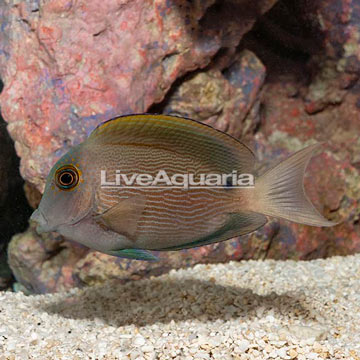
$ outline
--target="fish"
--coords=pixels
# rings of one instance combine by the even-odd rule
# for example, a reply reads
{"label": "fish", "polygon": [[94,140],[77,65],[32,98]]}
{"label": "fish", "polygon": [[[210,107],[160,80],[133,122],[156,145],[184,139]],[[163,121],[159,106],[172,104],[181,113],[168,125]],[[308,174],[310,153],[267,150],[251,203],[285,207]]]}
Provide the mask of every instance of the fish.
{"label": "fish", "polygon": [[238,139],[201,122],[177,116],[149,114],[119,116],[97,126],[85,141],[75,146],[55,163],[47,178],[44,192],[38,207],[31,216],[31,220],[37,223],[37,233],[56,232],[68,239],[82,244],[92,249],[111,255],[125,258],[151,261],[159,259],[151,251],[172,251],[202,246],[223,241],[250,233],[265,225],[269,216],[311,226],[328,227],[336,224],[319,214],[304,192],[303,178],[308,162],[320,144],[311,145],[297,152],[259,176],[254,175],[255,157],[252,151]]}

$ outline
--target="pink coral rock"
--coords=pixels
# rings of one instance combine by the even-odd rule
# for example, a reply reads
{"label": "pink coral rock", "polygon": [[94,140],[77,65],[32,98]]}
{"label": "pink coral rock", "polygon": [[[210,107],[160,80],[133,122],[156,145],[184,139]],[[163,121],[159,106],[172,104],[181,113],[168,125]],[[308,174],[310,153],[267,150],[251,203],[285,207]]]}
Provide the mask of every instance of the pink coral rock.
{"label": "pink coral rock", "polygon": [[147,1],[141,0],[100,1],[92,0],[83,1],[55,0],[40,2],[23,0],[0,5],[0,15],[3,19],[1,38],[3,44],[0,50],[0,73],[5,85],[0,100],[3,117],[9,124],[8,129],[16,144],[16,148],[21,160],[21,174],[42,191],[46,176],[54,162],[73,145],[83,141],[92,129],[102,121],[121,114],[145,112],[152,104],[161,101],[175,80],[188,71],[206,67],[221,47],[235,48],[246,31],[250,30],[257,18],[274,4],[277,0],[223,1],[208,0],[193,2],[166,0]]}

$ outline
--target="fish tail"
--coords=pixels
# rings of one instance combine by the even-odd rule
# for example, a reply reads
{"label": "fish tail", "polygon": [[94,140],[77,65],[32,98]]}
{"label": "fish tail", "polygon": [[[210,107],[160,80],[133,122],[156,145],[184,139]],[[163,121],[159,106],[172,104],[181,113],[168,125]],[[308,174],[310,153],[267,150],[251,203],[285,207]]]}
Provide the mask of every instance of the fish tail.
{"label": "fish tail", "polygon": [[303,183],[303,179],[306,167],[314,151],[318,148],[320,144],[315,144],[302,149],[269,170],[256,181],[254,195],[254,201],[255,211],[267,215],[285,219],[298,223],[315,226],[331,226],[336,224],[324,218],[315,208],[305,194]]}

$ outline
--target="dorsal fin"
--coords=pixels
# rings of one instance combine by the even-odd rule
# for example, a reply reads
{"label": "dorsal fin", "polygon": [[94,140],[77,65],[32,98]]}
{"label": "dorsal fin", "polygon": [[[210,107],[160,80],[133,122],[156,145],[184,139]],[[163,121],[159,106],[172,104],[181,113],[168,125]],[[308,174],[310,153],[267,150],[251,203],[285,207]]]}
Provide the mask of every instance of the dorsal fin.
{"label": "dorsal fin", "polygon": [[140,144],[160,148],[166,148],[183,156],[195,157],[201,161],[212,164],[214,168],[224,171],[231,171],[236,170],[243,173],[252,173],[254,164],[254,156],[250,149],[242,143],[229,135],[202,123],[192,120],[174,116],[145,114],[143,115],[132,115],[115,118],[99,125],[91,134],[86,142],[90,144],[103,145],[124,145],[129,144],[133,145]]}

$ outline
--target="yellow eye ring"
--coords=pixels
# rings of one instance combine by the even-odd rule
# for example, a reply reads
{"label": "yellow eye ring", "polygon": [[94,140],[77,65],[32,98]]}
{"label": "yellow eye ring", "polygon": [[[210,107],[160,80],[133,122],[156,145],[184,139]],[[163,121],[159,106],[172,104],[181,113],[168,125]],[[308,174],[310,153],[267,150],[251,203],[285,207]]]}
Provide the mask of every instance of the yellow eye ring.
{"label": "yellow eye ring", "polygon": [[62,190],[71,190],[75,188],[78,184],[79,182],[79,174],[78,170],[74,167],[70,165],[65,165],[57,170],[55,174],[55,182],[56,186]]}

